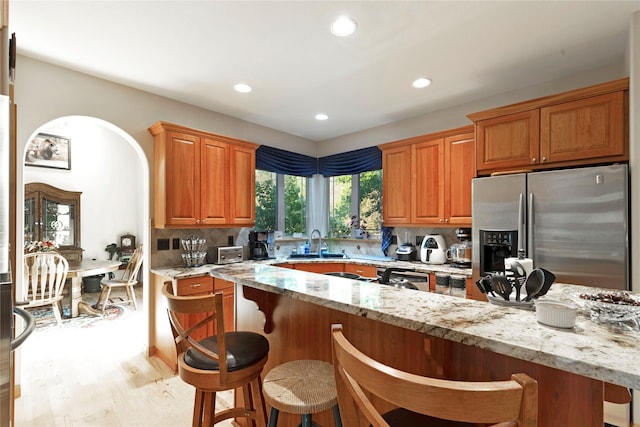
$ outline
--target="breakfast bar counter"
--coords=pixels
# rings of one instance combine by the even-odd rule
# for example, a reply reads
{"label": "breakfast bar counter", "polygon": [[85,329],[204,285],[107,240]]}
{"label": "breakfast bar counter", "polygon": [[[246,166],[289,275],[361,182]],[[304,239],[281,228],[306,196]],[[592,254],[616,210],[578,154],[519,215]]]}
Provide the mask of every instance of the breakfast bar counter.
{"label": "breakfast bar counter", "polygon": [[[462,380],[507,380],[511,373],[525,372],[539,382],[539,426],[602,427],[604,384],[609,383],[631,388],[640,388],[640,332],[632,328],[626,330],[593,322],[581,315],[573,329],[560,329],[544,326],[536,321],[535,312],[494,305],[489,303],[292,270],[256,263],[241,263],[212,269],[210,275],[236,283],[236,329],[262,332],[269,340],[271,347],[267,369],[288,360],[311,358],[331,361],[330,328],[331,323],[342,323],[347,337],[364,352],[386,364],[418,374]],[[545,298],[567,299],[567,293],[595,289],[555,283]],[[295,419],[284,421],[282,425],[295,425]]]}

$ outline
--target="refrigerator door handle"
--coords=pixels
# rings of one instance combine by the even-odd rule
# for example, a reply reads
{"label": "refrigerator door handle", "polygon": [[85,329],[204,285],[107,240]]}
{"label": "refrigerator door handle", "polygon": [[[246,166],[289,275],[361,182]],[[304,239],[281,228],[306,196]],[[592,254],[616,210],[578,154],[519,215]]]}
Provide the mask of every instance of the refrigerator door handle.
{"label": "refrigerator door handle", "polygon": [[525,226],[526,222],[525,201],[525,196],[523,193],[519,193],[518,216],[518,248],[516,248],[516,253],[518,249],[524,249],[526,246],[526,241]]}
{"label": "refrigerator door handle", "polygon": [[528,222],[528,228],[527,233],[528,241],[527,252],[526,256],[529,258],[533,258],[534,238],[534,214],[535,210],[534,203],[534,194],[530,192],[529,197]]}

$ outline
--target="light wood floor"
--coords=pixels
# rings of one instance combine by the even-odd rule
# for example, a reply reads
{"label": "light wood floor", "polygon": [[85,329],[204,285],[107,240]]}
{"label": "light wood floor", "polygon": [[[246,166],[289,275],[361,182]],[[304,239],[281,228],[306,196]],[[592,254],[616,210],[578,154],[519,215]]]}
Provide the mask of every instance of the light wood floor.
{"label": "light wood floor", "polygon": [[[194,389],[182,381],[157,359],[145,357],[141,343],[144,332],[142,298],[140,293],[138,299],[139,311],[127,310],[121,319],[94,327],[61,329],[55,328],[34,332],[21,347],[21,397],[15,400],[15,427],[98,426],[112,427],[155,426],[179,427],[191,425]],[[217,408],[228,407],[232,401],[232,392],[220,393],[217,400]],[[232,426],[231,421],[217,424],[222,427]]]}

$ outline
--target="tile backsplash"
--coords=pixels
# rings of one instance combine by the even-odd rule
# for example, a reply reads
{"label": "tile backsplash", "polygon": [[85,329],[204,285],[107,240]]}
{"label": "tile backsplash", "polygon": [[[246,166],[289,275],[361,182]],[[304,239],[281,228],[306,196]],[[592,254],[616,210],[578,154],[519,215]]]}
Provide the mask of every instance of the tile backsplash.
{"label": "tile backsplash", "polygon": [[[248,236],[251,228],[213,228],[209,229],[151,229],[151,262],[152,268],[162,267],[179,266],[183,264],[181,255],[183,251],[179,240],[196,236],[207,240],[207,247],[226,246],[244,246],[244,258],[248,260]],[[427,234],[441,234],[448,248],[453,243],[458,242],[455,232],[456,228],[423,228],[395,227],[392,234],[396,236],[397,244],[392,244],[389,250],[389,256],[394,257],[396,248],[407,241],[419,247],[421,243],[421,238]],[[342,252],[354,254],[382,255],[380,239],[331,239],[327,241],[330,252]],[[274,242],[275,256],[280,257],[285,257],[289,255],[293,248],[306,241],[306,238],[297,239],[287,238]]]}

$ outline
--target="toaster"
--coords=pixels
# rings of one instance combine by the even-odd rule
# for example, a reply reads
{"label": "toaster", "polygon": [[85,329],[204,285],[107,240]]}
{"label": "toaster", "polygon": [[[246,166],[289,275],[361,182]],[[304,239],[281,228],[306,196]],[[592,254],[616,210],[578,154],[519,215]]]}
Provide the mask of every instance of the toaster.
{"label": "toaster", "polygon": [[209,263],[216,264],[227,264],[241,262],[243,261],[243,246],[227,246],[225,247],[217,247],[209,248],[208,254],[209,258]]}

